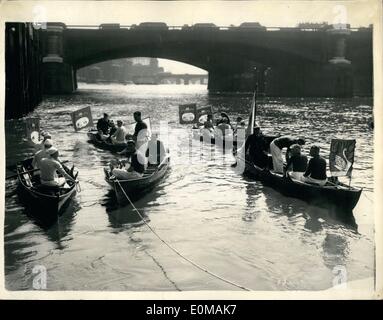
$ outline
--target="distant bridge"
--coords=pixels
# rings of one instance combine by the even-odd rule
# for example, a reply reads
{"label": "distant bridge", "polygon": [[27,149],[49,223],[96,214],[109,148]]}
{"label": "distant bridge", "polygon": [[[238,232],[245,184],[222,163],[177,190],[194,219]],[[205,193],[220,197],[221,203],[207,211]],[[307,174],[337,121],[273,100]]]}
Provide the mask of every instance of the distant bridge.
{"label": "distant bridge", "polygon": [[97,75],[93,76],[85,76],[77,77],[78,81],[90,83],[105,83],[114,82],[128,84],[126,83],[132,82],[136,84],[182,84],[186,85],[193,84],[208,84],[208,74],[176,74],[165,72],[154,75],[146,75],[140,76],[136,75],[131,77],[133,81],[125,80],[121,79],[107,80],[97,77]]}

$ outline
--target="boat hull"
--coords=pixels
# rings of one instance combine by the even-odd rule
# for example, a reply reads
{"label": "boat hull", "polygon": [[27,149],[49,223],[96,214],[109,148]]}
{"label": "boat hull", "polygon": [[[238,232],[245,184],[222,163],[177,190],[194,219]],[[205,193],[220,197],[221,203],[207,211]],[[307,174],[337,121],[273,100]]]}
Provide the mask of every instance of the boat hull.
{"label": "boat hull", "polygon": [[[34,186],[28,186],[24,177],[26,175],[21,171],[23,167],[17,167],[18,179],[18,185],[17,189],[19,198],[26,208],[28,214],[43,224],[51,224],[57,221],[58,217],[62,215],[70,201],[76,193],[76,185],[74,184],[69,188],[65,189],[61,188],[57,190],[41,190]],[[31,159],[23,161],[29,163]]]}
{"label": "boat hull", "polygon": [[344,212],[351,212],[357,204],[363,189],[349,188],[343,184],[336,186],[323,186],[323,187],[300,182],[296,182],[288,177],[283,177],[282,175],[273,173],[268,170],[264,170],[247,161],[246,160],[245,170],[245,174],[260,181],[265,185],[271,187],[286,196],[300,199],[312,204],[320,207],[341,209]]}
{"label": "boat hull", "polygon": [[105,142],[98,139],[97,131],[89,131],[87,134],[88,138],[89,138],[88,142],[89,142],[96,146],[97,148],[113,152],[114,153],[120,152],[124,150],[126,148],[126,144],[118,144],[118,145],[110,143]]}
{"label": "boat hull", "polygon": [[164,161],[150,174],[144,173],[144,177],[131,180],[121,180],[111,179],[111,175],[108,170],[104,169],[105,177],[106,182],[112,187],[116,196],[118,203],[122,205],[129,203],[129,201],[126,196],[126,195],[133,201],[137,200],[146,193],[151,190],[164,178],[168,171],[170,166],[170,157],[166,157]]}

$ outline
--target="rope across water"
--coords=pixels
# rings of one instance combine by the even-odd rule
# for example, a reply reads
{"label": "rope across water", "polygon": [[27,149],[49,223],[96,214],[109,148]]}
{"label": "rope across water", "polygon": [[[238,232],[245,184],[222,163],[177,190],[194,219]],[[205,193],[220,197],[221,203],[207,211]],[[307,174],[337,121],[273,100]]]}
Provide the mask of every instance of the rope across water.
{"label": "rope across water", "polygon": [[181,254],[180,252],[168,243],[148,224],[139,211],[134,205],[133,203],[122,187],[119,181],[115,180],[121,189],[124,195],[129,202],[133,208],[144,222],[145,224],[154,235],[171,250],[183,259],[191,264],[195,267],[204,272],[218,279],[231,285],[246,291],[252,291],[252,290],[244,286],[237,284],[218,275],[212,272],[201,266],[195,262]]}

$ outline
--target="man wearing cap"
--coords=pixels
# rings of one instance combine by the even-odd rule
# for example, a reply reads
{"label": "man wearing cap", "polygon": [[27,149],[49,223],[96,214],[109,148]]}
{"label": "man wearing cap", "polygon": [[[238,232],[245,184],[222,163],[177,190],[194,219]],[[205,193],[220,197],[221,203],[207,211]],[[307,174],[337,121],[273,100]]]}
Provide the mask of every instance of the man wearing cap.
{"label": "man wearing cap", "polygon": [[[46,151],[50,157],[44,158],[41,160],[39,165],[40,169],[40,174],[41,184],[47,186],[55,187],[59,186],[63,186],[66,182],[66,180],[70,180],[76,182],[71,176],[67,174],[58,160],[59,153],[57,149],[53,146]],[[63,177],[58,177],[57,171],[62,174]]]}
{"label": "man wearing cap", "polygon": [[[38,169],[41,161],[44,157],[45,158],[49,157],[47,150],[49,150],[52,146],[52,140],[48,139],[47,139],[42,143],[43,145],[43,149],[36,152],[33,159],[32,164],[32,165],[34,169]],[[37,172],[36,172],[37,174],[39,173]]]}
{"label": "man wearing cap", "polygon": [[45,149],[44,144],[47,139],[52,139],[51,135],[47,132],[43,131],[42,130],[41,135],[43,138],[40,143],[36,145],[36,149],[39,150],[43,150]]}

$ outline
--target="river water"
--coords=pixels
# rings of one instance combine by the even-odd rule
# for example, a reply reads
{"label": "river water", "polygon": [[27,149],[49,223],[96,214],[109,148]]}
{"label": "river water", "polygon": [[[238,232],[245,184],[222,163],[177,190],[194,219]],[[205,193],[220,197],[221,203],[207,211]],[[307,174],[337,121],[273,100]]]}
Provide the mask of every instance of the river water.
{"label": "river water", "polygon": [[[189,151],[190,127],[178,123],[178,104],[195,103],[201,106],[210,105],[216,111],[225,111],[234,119],[238,114],[247,119],[251,97],[208,95],[205,85],[165,85],[153,86],[80,84],[78,92],[72,95],[47,97],[31,115],[41,117],[41,127],[50,132],[61,153],[61,159],[73,161],[78,169],[81,189],[57,224],[48,229],[41,227],[26,215],[15,192],[16,180],[6,181],[5,212],[5,277],[7,290],[27,290],[33,288],[33,270],[38,265],[47,269],[47,290],[111,290],[142,291],[241,290],[194,267],[166,247],[148,228],[130,206],[118,207],[111,191],[104,179],[102,168],[114,157],[111,153],[97,149],[87,142],[86,133],[74,133],[69,113],[85,106],[91,106],[94,118],[100,117],[104,111],[110,113],[112,119],[122,119],[127,123],[133,122],[132,113],[140,109],[144,117],[149,115],[155,132],[161,121],[167,121],[170,125],[168,142],[172,159],[171,172],[153,191],[134,203],[147,221],[160,236],[183,255],[217,275],[253,290],[322,290],[332,287],[336,268],[346,270],[348,281],[374,278],[373,155],[373,134],[367,125],[372,113],[372,100],[359,98],[349,99],[294,99],[260,98],[258,102],[259,121],[265,134],[294,134],[306,137],[309,146],[314,141],[322,147],[322,155],[327,158],[331,138],[353,138],[357,140],[353,178],[353,184],[365,188],[354,212],[355,224],[338,219],[333,212],[309,205],[300,200],[284,197],[276,191],[236,173],[230,166],[234,160],[230,153],[224,153],[217,147],[201,145]],[[12,164],[31,154],[33,150],[14,129],[14,121],[6,124],[6,148],[7,164]]]}

